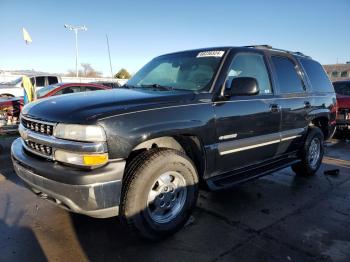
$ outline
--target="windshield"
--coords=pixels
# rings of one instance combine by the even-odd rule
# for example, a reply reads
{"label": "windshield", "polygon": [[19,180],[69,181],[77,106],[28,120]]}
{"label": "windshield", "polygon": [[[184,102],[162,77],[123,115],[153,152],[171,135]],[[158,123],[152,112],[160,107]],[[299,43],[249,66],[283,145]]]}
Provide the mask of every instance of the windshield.
{"label": "windshield", "polygon": [[53,84],[55,85],[50,85],[42,88],[36,92],[38,98],[45,96],[47,94],[61,85],[57,84]]}
{"label": "windshield", "polygon": [[339,83],[334,83],[334,88],[336,93],[342,95],[350,96],[350,82],[343,82],[345,83],[337,82]]}
{"label": "windshield", "polygon": [[148,88],[167,87],[172,89],[176,89],[198,91],[205,91],[209,89],[213,81],[215,74],[218,69],[225,51],[206,51],[202,52],[198,51],[188,51],[179,53],[161,56],[154,59],[147,64],[128,81],[126,87]]}

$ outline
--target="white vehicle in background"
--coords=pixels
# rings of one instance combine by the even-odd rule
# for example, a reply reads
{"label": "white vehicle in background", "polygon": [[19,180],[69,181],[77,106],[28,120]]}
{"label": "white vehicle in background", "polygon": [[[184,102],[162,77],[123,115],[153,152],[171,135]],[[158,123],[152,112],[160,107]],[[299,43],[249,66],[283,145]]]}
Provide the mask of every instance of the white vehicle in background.
{"label": "white vehicle in background", "polygon": [[[0,84],[0,97],[20,97],[24,95],[23,91],[22,82],[22,77],[20,77],[8,83],[6,83]],[[45,86],[54,84],[59,83],[63,82],[62,81],[60,77],[55,75],[31,75],[27,77],[29,77],[32,83],[36,88],[36,90],[38,90]]]}

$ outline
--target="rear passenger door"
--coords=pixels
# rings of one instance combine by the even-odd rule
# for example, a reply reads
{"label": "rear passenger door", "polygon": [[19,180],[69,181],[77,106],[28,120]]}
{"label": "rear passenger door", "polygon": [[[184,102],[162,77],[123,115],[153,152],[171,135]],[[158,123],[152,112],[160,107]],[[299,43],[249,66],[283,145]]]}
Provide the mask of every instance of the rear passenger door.
{"label": "rear passenger door", "polygon": [[281,109],[282,114],[281,123],[281,141],[278,148],[277,154],[279,155],[292,152],[300,148],[302,141],[303,134],[307,131],[308,122],[307,119],[308,111],[311,110],[311,102],[306,92],[306,86],[302,77],[302,74],[300,69],[293,57],[278,55],[271,55],[271,61],[274,72],[274,80],[278,88],[279,94],[277,101],[277,103]]}

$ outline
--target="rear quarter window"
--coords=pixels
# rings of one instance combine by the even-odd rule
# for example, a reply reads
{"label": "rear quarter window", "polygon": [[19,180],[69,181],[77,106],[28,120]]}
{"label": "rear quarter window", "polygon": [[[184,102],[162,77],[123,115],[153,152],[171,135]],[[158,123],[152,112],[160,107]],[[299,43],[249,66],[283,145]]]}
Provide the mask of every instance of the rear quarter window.
{"label": "rear quarter window", "polygon": [[299,60],[310,82],[311,86],[311,90],[315,92],[334,92],[334,88],[322,66],[317,62],[313,60],[300,58]]}

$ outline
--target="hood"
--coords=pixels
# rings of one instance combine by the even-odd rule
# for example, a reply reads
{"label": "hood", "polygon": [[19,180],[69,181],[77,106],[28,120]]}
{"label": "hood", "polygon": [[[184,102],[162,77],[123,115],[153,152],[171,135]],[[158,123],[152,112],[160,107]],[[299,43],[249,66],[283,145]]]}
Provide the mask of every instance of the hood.
{"label": "hood", "polygon": [[350,96],[346,96],[337,94],[337,99],[338,109],[350,109]]}
{"label": "hood", "polygon": [[4,89],[11,88],[15,87],[15,85],[7,84],[0,84],[0,89]]}
{"label": "hood", "polygon": [[106,117],[134,111],[160,107],[172,105],[188,103],[194,99],[195,94],[188,91],[159,91],[139,89],[112,89],[114,90],[97,91],[64,95],[56,96],[50,98],[42,99],[27,105],[23,108],[22,114],[31,118],[45,121],[83,124],[94,123],[100,119]]}

